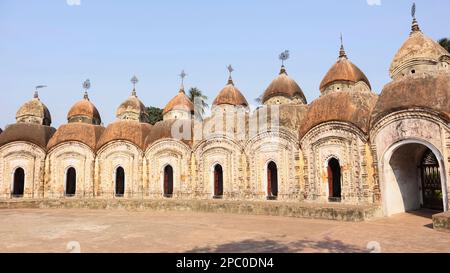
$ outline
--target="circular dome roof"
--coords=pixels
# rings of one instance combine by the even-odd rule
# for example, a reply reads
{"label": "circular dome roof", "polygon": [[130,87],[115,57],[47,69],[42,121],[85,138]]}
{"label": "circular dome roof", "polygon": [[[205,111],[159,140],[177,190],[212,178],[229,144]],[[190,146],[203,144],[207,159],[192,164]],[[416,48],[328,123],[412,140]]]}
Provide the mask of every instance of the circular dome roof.
{"label": "circular dome roof", "polygon": [[101,118],[99,113],[97,109],[94,104],[90,102],[89,98],[85,95],[84,99],[81,100],[77,102],[73,105],[69,111],[67,118],[68,118],[69,123],[74,122],[82,122],[91,124],[100,125],[101,123]]}
{"label": "circular dome roof", "polygon": [[125,101],[119,106],[116,112],[116,114],[117,118],[122,119],[137,120],[143,122],[147,122],[148,118],[145,105],[140,101],[136,95],[135,91],[133,91],[133,94]]}
{"label": "circular dome roof", "polygon": [[323,79],[320,85],[320,91],[322,92],[329,86],[334,83],[340,81],[349,82],[355,84],[361,81],[365,83],[371,88],[370,82],[364,73],[355,65],[348,59],[342,46],[340,56],[337,62],[332,66]]}
{"label": "circular dome roof", "polygon": [[381,94],[372,116],[372,123],[375,123],[383,117],[393,112],[415,107],[420,108],[424,108],[433,110],[439,113],[441,117],[450,122],[450,72],[442,71],[434,74],[411,75],[401,78],[390,83],[385,86]]}
{"label": "circular dome roof", "polygon": [[48,141],[49,141],[56,131],[53,127],[36,124],[30,123],[17,123],[7,126],[5,129],[0,135],[0,146],[7,144],[12,142],[21,141],[32,143],[46,150]]}
{"label": "circular dome roof", "polygon": [[171,99],[167,105],[165,107],[162,114],[164,115],[169,112],[173,110],[181,110],[188,111],[192,113],[194,112],[194,105],[190,99],[188,98],[183,89],[181,89],[175,97]]}
{"label": "circular dome roof", "polygon": [[22,105],[19,109],[16,114],[16,119],[18,123],[33,123],[37,124],[50,126],[51,122],[52,122],[50,113],[48,109],[40,100],[38,96],[37,91],[33,97],[34,98]]}
{"label": "circular dome roof", "polygon": [[333,121],[339,121],[351,123],[365,133],[368,133],[371,113],[377,101],[378,96],[370,92],[340,91],[342,92],[333,92],[322,96],[311,103],[302,124],[300,128],[300,138],[302,138],[309,130],[322,123]]}
{"label": "circular dome roof", "polygon": [[86,145],[95,151],[97,143],[105,128],[102,126],[93,125],[84,123],[71,123],[60,126],[51,139],[49,141],[47,147],[49,150],[54,147],[62,143],[71,141],[75,141],[80,142]]}
{"label": "circular dome roof", "polygon": [[[150,133],[146,138],[145,143],[146,149],[150,146],[155,142],[161,139],[170,138],[168,139],[179,140],[188,145],[188,146],[192,146],[193,132],[193,122],[190,120],[167,120],[161,121],[156,123],[152,128]],[[189,127],[190,133],[190,139],[178,139],[188,135],[181,131],[185,129]],[[180,136],[179,138],[173,135],[173,130],[178,131],[176,130],[180,130]],[[177,126],[177,128],[173,128],[173,126]]]}
{"label": "circular dome roof", "polygon": [[392,79],[399,73],[403,70],[408,63],[420,61],[431,62],[437,63],[441,57],[445,55],[450,56],[450,54],[441,46],[437,42],[423,34],[420,30],[416,21],[413,25],[413,30],[408,38],[396,54],[391,64],[390,69],[390,75]]}
{"label": "circular dome roof", "polygon": [[213,106],[221,105],[223,104],[227,104],[237,106],[243,106],[248,107],[248,102],[240,91],[240,90],[235,87],[231,77],[228,81],[228,84],[220,91],[218,95],[215,99],[213,103]]}
{"label": "circular dome roof", "polygon": [[264,103],[271,98],[275,96],[284,96],[290,98],[299,97],[304,104],[308,103],[307,102],[303,92],[297,83],[293,79],[289,77],[283,65],[279,74],[271,83],[265,91],[262,98],[262,102]]}
{"label": "circular dome roof", "polygon": [[145,140],[146,136],[151,132],[152,125],[145,123],[136,122],[131,120],[120,120],[110,124],[101,136],[97,144],[98,149],[110,142],[117,140],[121,140],[128,141],[143,149],[145,148]]}

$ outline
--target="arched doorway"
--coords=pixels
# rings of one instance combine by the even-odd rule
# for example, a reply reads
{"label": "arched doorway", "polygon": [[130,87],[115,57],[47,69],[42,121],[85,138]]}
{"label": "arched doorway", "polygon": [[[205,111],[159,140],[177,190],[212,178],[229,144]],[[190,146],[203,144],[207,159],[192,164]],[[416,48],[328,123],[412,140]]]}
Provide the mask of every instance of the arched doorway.
{"label": "arched doorway", "polygon": [[76,192],[76,170],[72,167],[71,167],[67,170],[66,175],[66,190],[65,194],[67,197],[71,197],[75,196]]}
{"label": "arched doorway", "polygon": [[328,162],[328,168],[327,166],[328,176],[329,201],[332,202],[340,202],[341,200],[341,190],[342,192],[341,183],[341,168],[340,164],[338,160],[334,158],[331,158]]}
{"label": "arched doorway", "polygon": [[124,196],[125,188],[125,173],[123,168],[122,167],[118,167],[116,170],[115,187],[115,196],[118,197],[122,197]]}
{"label": "arched doorway", "polygon": [[214,198],[219,199],[223,197],[223,170],[221,165],[217,164],[214,168]]}
{"label": "arched doorway", "polygon": [[277,166],[274,162],[270,162],[267,167],[267,199],[270,200],[274,200],[277,198],[278,194],[278,175]]}
{"label": "arched doorway", "polygon": [[167,165],[164,169],[164,196],[169,198],[172,197],[173,193],[173,168],[169,165]]}
{"label": "arched doorway", "polygon": [[417,140],[406,140],[392,146],[385,154],[382,162],[383,178],[382,182],[383,206],[386,215],[390,215],[418,210],[425,208],[440,211],[447,210],[447,189],[443,167],[443,160],[439,151],[430,144]]}
{"label": "arched doorway", "polygon": [[439,163],[436,157],[430,149],[427,149],[424,153],[422,157],[420,166],[422,193],[422,201],[423,199],[422,207],[425,208],[442,211],[444,210],[443,203],[442,183],[441,183]]}
{"label": "arched doorway", "polygon": [[19,198],[19,197],[23,197],[24,193],[24,189],[25,177],[24,169],[20,168],[17,168],[14,173],[12,197]]}

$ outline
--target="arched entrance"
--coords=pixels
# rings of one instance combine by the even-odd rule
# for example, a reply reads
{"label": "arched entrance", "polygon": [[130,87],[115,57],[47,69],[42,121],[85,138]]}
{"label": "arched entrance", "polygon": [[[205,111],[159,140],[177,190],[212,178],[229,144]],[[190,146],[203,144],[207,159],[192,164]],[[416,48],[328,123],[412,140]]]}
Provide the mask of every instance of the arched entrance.
{"label": "arched entrance", "polygon": [[278,173],[277,166],[272,160],[267,166],[267,199],[270,200],[276,200],[278,195]]}
{"label": "arched entrance", "polygon": [[76,170],[72,167],[68,169],[66,173],[66,190],[65,194],[67,197],[71,197],[75,196],[76,192]]}
{"label": "arched entrance", "polygon": [[329,201],[332,202],[340,202],[341,200],[341,190],[342,192],[341,183],[341,168],[340,164],[338,160],[334,158],[331,158],[328,162],[328,168],[327,166],[328,174],[328,179],[329,197]]}
{"label": "arched entrance", "polygon": [[118,167],[116,170],[115,187],[115,196],[118,197],[122,197],[124,196],[125,188],[125,173],[123,168],[122,167]]}
{"label": "arched entrance", "polygon": [[173,168],[169,165],[167,165],[164,169],[164,196],[169,198],[172,197],[173,193]]}
{"label": "arched entrance", "polygon": [[25,177],[24,169],[20,168],[17,168],[14,173],[13,184],[12,197],[16,198],[23,197],[24,193],[24,189]]}
{"label": "arched entrance", "polygon": [[223,197],[223,170],[221,165],[217,164],[214,168],[214,198],[219,199]]}
{"label": "arched entrance", "polygon": [[427,142],[416,140],[408,140],[393,145],[385,154],[383,161],[383,178],[382,183],[383,207],[386,215],[391,215],[404,212],[415,211],[424,208],[430,209],[438,211],[443,211],[448,209],[447,189],[445,177],[445,173],[443,169],[443,158],[438,150],[433,146]]}

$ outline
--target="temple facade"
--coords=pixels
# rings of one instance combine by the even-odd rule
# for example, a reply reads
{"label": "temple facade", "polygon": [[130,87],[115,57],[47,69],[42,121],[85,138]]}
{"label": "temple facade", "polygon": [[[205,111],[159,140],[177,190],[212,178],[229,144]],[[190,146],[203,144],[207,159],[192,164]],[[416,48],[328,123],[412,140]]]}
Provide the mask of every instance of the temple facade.
{"label": "temple facade", "polygon": [[374,204],[383,208],[384,215],[388,215],[425,208],[447,211],[449,207],[450,175],[450,53],[424,34],[414,18],[411,33],[394,58],[389,69],[391,81],[385,85],[380,95],[373,92],[369,80],[359,68],[351,62],[342,45],[338,58],[321,82],[317,99],[308,104],[301,88],[288,74],[284,66],[262,95],[262,105],[254,111],[250,111],[248,102],[231,77],[215,99],[209,117],[200,118],[195,113],[195,107],[182,88],[163,110],[164,119],[154,125],[149,124],[145,106],[138,98],[136,90],[116,109],[117,120],[105,127],[101,124],[101,116],[87,94],[68,111],[68,122],[57,129],[51,127],[51,114],[37,94],[20,108],[16,115],[17,122],[0,131],[0,199],[122,198],[139,199],[213,199],[274,202],[303,202],[363,205]]}

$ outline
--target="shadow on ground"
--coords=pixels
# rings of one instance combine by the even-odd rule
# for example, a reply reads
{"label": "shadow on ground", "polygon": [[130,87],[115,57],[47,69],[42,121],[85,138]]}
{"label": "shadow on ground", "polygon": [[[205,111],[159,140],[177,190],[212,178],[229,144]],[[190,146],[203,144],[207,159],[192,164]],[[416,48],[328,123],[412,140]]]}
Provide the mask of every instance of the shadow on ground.
{"label": "shadow on ground", "polygon": [[252,252],[261,253],[281,253],[304,252],[314,252],[337,253],[365,253],[370,252],[366,249],[358,246],[346,244],[341,241],[327,238],[321,241],[301,240],[285,243],[272,240],[246,240],[228,243],[220,245],[195,248],[186,252],[191,253],[254,253]]}

